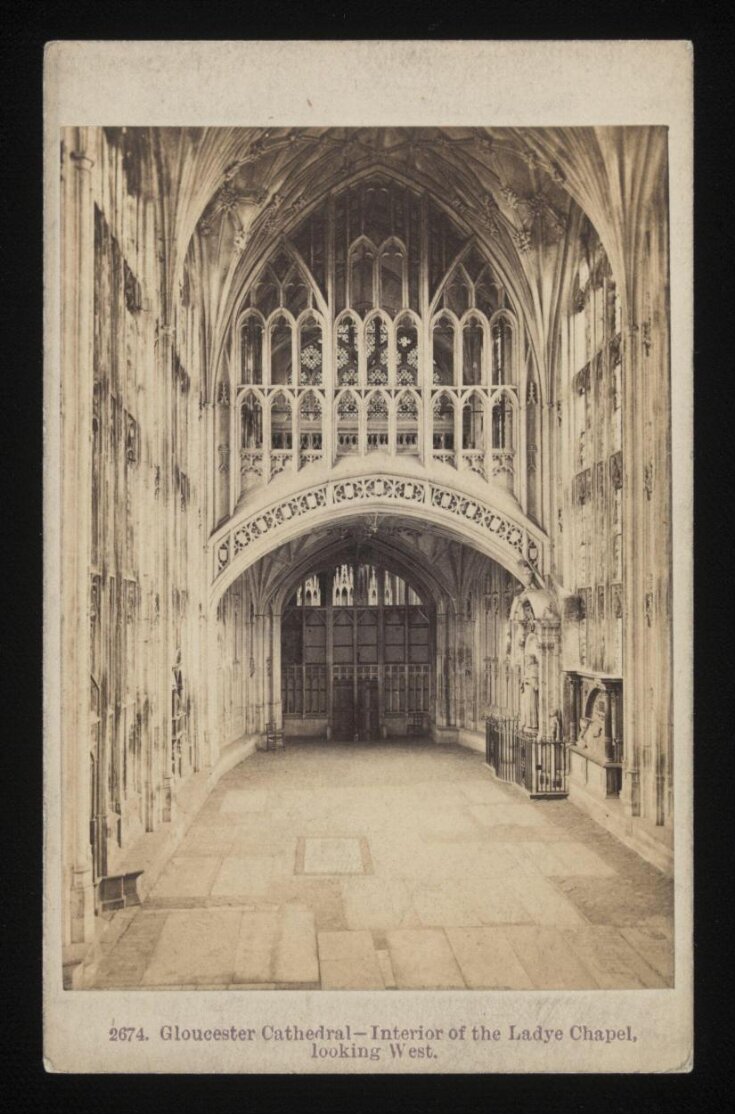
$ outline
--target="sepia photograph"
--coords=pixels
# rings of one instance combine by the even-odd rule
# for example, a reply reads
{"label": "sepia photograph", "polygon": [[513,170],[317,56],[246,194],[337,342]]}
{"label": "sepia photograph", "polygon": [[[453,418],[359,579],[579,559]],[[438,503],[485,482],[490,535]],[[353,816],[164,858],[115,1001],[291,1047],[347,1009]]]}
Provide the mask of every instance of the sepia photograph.
{"label": "sepia photograph", "polygon": [[[57,935],[49,958],[64,995],[90,1003],[110,992],[229,992],[246,1021],[252,992],[420,992],[452,991],[530,1000],[534,992],[636,992],[643,1018],[647,993],[675,989],[675,829],[680,802],[674,776],[670,128],[661,122],[577,125],[403,122],[354,126],[348,113],[344,124],[223,125],[60,122],[58,144],[58,391],[46,400],[58,420],[58,810]],[[358,1023],[283,1037],[281,1021],[203,1038],[191,1014],[160,1029],[160,1042],[301,1040],[312,1059],[387,1057],[393,1025]],[[579,1015],[564,1036],[573,1046],[636,1042],[635,1027]],[[503,1028],[508,1043],[543,1040],[544,1014]],[[324,996],[343,1010],[351,995]]]}

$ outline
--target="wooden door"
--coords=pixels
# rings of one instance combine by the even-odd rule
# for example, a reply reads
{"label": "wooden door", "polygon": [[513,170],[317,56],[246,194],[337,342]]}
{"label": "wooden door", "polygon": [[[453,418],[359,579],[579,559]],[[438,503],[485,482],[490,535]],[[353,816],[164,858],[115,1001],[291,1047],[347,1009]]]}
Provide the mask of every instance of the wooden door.
{"label": "wooden door", "polygon": [[346,671],[339,671],[333,680],[332,730],[334,740],[353,740],[355,733],[355,715],[353,678],[350,672],[348,676]]}
{"label": "wooden door", "polygon": [[358,726],[359,738],[363,740],[376,739],[379,735],[380,715],[378,682],[376,677],[368,679],[361,679],[358,686]]}

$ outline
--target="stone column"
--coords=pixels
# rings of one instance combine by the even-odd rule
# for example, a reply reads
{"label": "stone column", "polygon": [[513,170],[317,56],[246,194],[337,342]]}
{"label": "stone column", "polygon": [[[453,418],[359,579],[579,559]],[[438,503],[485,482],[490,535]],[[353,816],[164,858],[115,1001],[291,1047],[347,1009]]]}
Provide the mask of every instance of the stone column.
{"label": "stone column", "polygon": [[93,386],[94,220],[91,174],[94,163],[94,132],[88,128],[65,130],[62,172],[61,288],[61,446],[62,450],[61,493],[61,686],[62,771],[65,806],[63,818],[66,868],[70,871],[64,930],[65,944],[83,943],[94,936],[94,894],[92,854],[90,840],[90,652],[91,444]]}
{"label": "stone column", "polygon": [[281,615],[271,607],[270,612],[270,620],[272,677],[271,700],[272,712],[271,719],[275,722],[277,730],[283,728],[281,685],[281,644],[280,629]]}

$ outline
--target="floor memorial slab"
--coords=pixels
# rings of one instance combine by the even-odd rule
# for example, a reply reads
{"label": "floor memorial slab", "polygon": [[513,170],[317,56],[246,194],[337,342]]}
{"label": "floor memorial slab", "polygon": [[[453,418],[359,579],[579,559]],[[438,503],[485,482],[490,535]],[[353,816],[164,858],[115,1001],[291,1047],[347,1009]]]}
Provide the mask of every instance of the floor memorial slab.
{"label": "floor memorial slab", "polygon": [[233,981],[239,983],[267,983],[305,986],[318,983],[319,971],[313,913],[290,905],[266,912],[243,912],[234,964]]}
{"label": "floor memorial slab", "polygon": [[310,837],[305,839],[303,870],[303,874],[361,874],[365,873],[362,851],[359,839],[349,838],[316,838]]}

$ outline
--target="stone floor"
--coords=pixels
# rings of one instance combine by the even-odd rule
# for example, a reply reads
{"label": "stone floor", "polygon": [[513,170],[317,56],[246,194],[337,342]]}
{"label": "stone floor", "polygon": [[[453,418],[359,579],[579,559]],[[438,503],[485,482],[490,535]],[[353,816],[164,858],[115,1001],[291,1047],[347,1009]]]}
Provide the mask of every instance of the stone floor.
{"label": "stone floor", "polygon": [[292,741],[283,752],[259,753],[226,775],[214,790],[144,904],[114,916],[93,985],[98,988],[418,989],[423,988],[517,989],[656,988],[673,984],[673,883],[565,801],[530,801],[517,788],[496,781],[479,754],[461,748],[409,740],[356,746]]}

